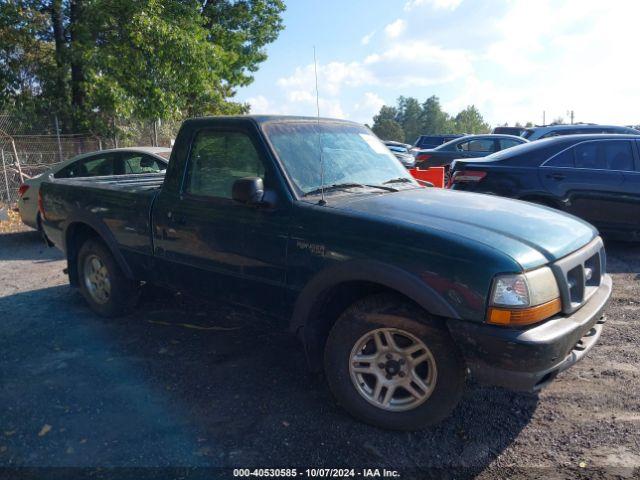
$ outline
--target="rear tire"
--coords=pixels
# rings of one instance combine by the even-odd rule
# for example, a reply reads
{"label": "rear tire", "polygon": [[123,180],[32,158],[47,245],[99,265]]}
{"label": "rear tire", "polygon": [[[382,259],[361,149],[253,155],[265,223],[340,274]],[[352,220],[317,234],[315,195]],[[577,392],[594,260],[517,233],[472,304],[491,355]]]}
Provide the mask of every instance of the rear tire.
{"label": "rear tire", "polygon": [[126,315],[134,308],[139,297],[139,283],[127,278],[118,265],[109,249],[101,241],[90,239],[83,243],[79,251],[77,260],[78,272],[78,282],[82,294],[92,310],[99,315],[110,318]]}
{"label": "rear tire", "polygon": [[463,393],[466,375],[465,364],[444,325],[421,309],[396,296],[383,294],[368,297],[355,303],[342,314],[330,332],[325,349],[324,365],[326,377],[330,388],[339,403],[353,416],[367,423],[383,428],[401,430],[416,430],[439,422],[448,416],[458,403]]}

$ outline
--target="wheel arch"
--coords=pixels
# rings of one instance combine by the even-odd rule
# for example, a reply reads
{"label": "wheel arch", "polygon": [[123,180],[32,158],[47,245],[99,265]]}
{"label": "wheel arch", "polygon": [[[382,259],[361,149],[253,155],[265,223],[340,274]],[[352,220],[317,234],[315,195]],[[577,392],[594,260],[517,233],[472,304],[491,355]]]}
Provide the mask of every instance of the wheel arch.
{"label": "wheel arch", "polygon": [[106,225],[84,219],[78,219],[68,223],[64,232],[64,243],[68,266],[68,273],[70,284],[74,286],[78,286],[78,268],[77,259],[80,248],[88,239],[96,239],[105,244],[126,277],[130,279],[134,279],[132,271],[130,267],[118,249],[115,238]]}
{"label": "wheel arch", "polygon": [[401,299],[416,305],[434,316],[460,319],[459,315],[447,301],[423,280],[411,273],[394,266],[376,262],[355,261],[335,266],[319,273],[308,283],[299,296],[294,308],[290,328],[303,343],[309,367],[313,371],[321,371],[324,346],[330,330],[342,312],[357,300],[372,295],[385,292],[396,295]]}

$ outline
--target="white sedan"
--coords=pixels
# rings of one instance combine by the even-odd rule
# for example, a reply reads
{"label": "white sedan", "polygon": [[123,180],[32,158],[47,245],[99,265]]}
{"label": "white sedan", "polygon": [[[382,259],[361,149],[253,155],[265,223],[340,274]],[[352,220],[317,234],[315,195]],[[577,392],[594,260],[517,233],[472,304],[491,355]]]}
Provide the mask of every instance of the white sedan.
{"label": "white sedan", "polygon": [[158,173],[166,170],[171,149],[162,147],[132,147],[98,151],[79,155],[58,164],[39,175],[25,181],[19,188],[18,208],[23,223],[33,228],[40,230],[40,221],[38,209],[38,196],[40,185],[43,181],[61,178],[77,178],[98,176]]}

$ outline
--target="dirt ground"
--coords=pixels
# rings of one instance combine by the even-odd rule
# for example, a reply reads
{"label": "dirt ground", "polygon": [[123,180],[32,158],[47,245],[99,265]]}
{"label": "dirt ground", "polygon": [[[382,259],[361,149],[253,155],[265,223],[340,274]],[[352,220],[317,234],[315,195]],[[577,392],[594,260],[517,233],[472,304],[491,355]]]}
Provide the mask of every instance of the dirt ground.
{"label": "dirt ground", "polygon": [[585,360],[563,374],[539,395],[521,394],[470,384],[463,401],[450,418],[437,427],[413,433],[383,431],[356,422],[335,405],[322,379],[307,374],[301,346],[270,319],[223,305],[199,304],[178,296],[156,295],[149,291],[138,311],[126,318],[111,322],[93,315],[62,273],[65,263],[57,250],[44,247],[33,230],[0,234],[0,470],[15,467],[299,467],[386,467],[400,470],[403,478],[418,478],[434,472],[444,475],[451,468],[459,468],[456,478],[477,475],[481,478],[529,477],[554,478],[640,477],[640,246],[608,243],[608,269],[614,276],[614,296],[607,311],[608,321],[600,341]]}

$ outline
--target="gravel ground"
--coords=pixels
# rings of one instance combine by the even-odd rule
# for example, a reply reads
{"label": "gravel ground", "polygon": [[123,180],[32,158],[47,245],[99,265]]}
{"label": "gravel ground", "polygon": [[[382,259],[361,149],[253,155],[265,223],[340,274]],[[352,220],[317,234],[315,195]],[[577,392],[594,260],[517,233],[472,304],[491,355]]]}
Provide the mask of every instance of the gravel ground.
{"label": "gravel ground", "polygon": [[68,286],[62,256],[57,250],[44,248],[34,231],[0,234],[0,470],[15,467],[371,467],[400,469],[404,479],[460,467],[457,477],[477,475],[481,478],[527,477],[554,478],[640,477],[640,273],[640,246],[608,244],[609,270],[614,276],[614,297],[607,311],[609,320],[600,341],[585,360],[563,374],[538,396],[470,385],[462,402],[450,418],[437,427],[414,433],[388,432],[355,422],[335,405],[322,379],[307,374],[301,346],[270,319],[223,305],[198,304],[178,296],[147,294],[136,313],[118,321],[107,321],[91,313],[78,292]]}

